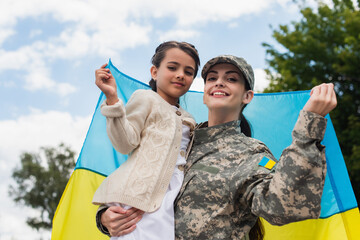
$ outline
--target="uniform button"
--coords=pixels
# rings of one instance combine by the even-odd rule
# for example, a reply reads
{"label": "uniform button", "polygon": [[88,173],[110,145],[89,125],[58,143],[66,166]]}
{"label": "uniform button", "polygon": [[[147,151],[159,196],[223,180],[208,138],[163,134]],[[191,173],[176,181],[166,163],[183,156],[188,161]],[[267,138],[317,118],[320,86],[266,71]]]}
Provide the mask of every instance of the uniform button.
{"label": "uniform button", "polygon": [[180,152],[180,156],[183,157],[185,157],[185,151],[181,150]]}
{"label": "uniform button", "polygon": [[179,116],[181,116],[181,112],[178,110],[177,109],[176,114]]}

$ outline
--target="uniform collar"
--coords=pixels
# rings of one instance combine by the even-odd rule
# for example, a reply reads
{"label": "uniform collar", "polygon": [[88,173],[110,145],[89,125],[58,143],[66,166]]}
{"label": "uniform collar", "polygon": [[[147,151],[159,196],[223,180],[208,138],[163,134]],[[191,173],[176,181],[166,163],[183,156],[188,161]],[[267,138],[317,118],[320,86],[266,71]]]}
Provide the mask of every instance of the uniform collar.
{"label": "uniform collar", "polygon": [[236,120],[222,124],[217,125],[210,127],[208,127],[208,122],[199,123],[195,130],[195,134],[194,143],[195,145],[214,141],[227,135],[241,134],[240,120]]}

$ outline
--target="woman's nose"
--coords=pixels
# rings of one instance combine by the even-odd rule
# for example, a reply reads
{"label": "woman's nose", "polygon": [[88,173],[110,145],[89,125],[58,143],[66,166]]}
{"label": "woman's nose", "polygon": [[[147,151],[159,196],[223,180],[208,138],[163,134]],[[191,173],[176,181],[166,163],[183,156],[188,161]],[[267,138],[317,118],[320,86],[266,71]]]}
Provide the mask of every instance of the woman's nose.
{"label": "woman's nose", "polygon": [[221,78],[218,78],[215,83],[215,86],[218,87],[224,87],[224,83]]}

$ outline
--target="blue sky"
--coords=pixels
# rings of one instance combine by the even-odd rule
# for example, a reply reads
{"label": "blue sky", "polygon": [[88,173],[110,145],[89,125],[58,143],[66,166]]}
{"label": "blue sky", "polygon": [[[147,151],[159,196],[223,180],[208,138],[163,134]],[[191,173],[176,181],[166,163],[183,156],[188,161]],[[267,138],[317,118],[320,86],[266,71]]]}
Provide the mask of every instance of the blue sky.
{"label": "blue sky", "polygon": [[[148,82],[149,78],[150,60],[157,45],[166,40],[188,41],[194,44],[200,53],[202,67],[207,60],[221,54],[231,54],[244,57],[254,68],[256,77],[255,90],[261,91],[267,84],[263,70],[266,66],[265,50],[260,43],[276,44],[272,38],[270,25],[276,28],[281,24],[287,24],[300,18],[297,6],[290,0],[240,0],[204,1],[184,0],[180,1],[158,0],[106,1],[82,0],[1,0],[0,5],[0,196],[0,204],[3,209],[0,214],[0,238],[5,240],[10,239],[39,239],[39,235],[46,239],[50,239],[49,232],[35,232],[25,225],[25,217],[37,215],[35,211],[14,205],[7,195],[8,186],[11,182],[11,170],[19,164],[19,156],[23,151],[37,152],[40,146],[55,146],[64,141],[79,153],[94,109],[100,93],[94,83],[94,70],[111,58],[113,63],[120,71],[141,81]],[[199,75],[191,89],[202,90],[202,81]]]}

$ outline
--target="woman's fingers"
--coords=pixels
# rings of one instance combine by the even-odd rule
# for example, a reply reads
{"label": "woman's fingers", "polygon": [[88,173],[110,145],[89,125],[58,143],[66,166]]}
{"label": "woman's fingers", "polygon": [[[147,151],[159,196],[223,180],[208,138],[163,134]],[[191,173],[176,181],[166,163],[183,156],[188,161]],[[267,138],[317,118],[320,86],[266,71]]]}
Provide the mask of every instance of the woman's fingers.
{"label": "woman's fingers", "polygon": [[109,209],[114,212],[119,214],[124,215],[126,214],[127,210],[123,208],[120,206],[111,206]]}
{"label": "woman's fingers", "polygon": [[113,236],[121,236],[128,233],[132,232],[136,227],[136,224],[141,220],[142,216],[142,215],[135,216],[137,217],[131,219],[130,216],[121,220],[118,221],[118,224],[115,228],[114,226],[115,234],[117,234]]}
{"label": "woman's fingers", "polygon": [[122,236],[130,233],[136,229],[136,225],[135,225],[131,226],[131,227],[120,232],[118,236]]}
{"label": "woman's fingers", "polygon": [[330,84],[322,84],[317,86],[312,89],[310,94],[310,98],[303,108],[305,110],[313,112],[323,116],[327,115],[329,112],[335,108],[337,104],[336,95],[334,90],[334,86],[331,82]]}
{"label": "woman's fingers", "polygon": [[145,214],[143,213],[145,212],[141,210],[136,208],[132,208],[128,209],[126,214],[129,216],[133,216],[134,217],[141,215]]}
{"label": "woman's fingers", "polygon": [[126,210],[119,206],[114,206],[109,208],[102,214],[101,219],[102,224],[107,228],[111,236],[121,236],[125,234],[127,234],[133,231],[136,227],[136,223],[141,219],[144,212],[135,208],[133,208]]}

